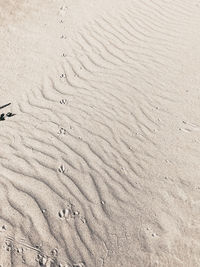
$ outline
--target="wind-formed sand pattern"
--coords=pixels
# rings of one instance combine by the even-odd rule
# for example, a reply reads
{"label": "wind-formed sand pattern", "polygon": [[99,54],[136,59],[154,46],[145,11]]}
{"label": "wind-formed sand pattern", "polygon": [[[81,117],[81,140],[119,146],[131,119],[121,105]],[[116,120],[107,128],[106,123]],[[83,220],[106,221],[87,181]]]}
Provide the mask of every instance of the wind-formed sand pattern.
{"label": "wind-formed sand pattern", "polygon": [[153,267],[178,266],[191,267],[200,266],[200,221],[199,217],[200,201],[200,171],[199,164],[200,142],[200,98],[199,94],[200,82],[200,2],[195,0],[110,0],[64,0],[4,1],[0,0],[0,49],[1,53],[0,68],[0,267],[7,267],[45,267]]}

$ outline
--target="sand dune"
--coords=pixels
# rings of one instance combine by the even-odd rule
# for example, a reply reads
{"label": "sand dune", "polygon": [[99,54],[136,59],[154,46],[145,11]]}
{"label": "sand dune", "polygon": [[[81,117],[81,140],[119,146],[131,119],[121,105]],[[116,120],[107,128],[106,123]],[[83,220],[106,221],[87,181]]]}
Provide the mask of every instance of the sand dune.
{"label": "sand dune", "polygon": [[132,1],[63,1],[13,1],[0,1],[0,49],[1,53],[0,70],[0,116],[0,267],[18,266],[77,267],[89,267],[196,266],[200,266],[199,253],[199,174],[200,131],[199,112],[199,84],[200,50],[199,46],[200,6],[199,1],[136,0]]}

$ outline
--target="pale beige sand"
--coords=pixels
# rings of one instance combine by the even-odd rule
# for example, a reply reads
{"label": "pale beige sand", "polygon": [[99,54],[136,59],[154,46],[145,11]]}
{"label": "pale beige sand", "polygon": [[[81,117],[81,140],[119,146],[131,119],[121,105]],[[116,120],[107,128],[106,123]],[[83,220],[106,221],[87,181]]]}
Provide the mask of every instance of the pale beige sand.
{"label": "pale beige sand", "polygon": [[109,267],[200,266],[200,179],[199,157],[200,150],[200,2],[192,0],[101,0],[0,0],[0,112],[17,114],[0,121],[0,267],[18,266],[75,267]]}

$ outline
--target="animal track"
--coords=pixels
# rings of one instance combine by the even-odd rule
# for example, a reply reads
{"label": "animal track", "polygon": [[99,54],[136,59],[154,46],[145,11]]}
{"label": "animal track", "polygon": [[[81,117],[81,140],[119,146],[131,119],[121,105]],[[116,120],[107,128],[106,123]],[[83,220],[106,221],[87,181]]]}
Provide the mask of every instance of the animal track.
{"label": "animal track", "polygon": [[70,220],[68,219],[72,218],[71,219],[79,218],[82,222],[82,223],[86,223],[86,219],[85,218],[81,216],[80,212],[76,210],[74,205],[71,203],[67,205],[67,208],[63,209],[58,212],[58,216],[62,219]]}
{"label": "animal track", "polygon": [[66,6],[62,6],[60,7],[59,16],[60,14],[63,18],[65,16],[68,10],[68,7]]}
{"label": "animal track", "polygon": [[62,164],[58,169],[58,170],[60,173],[64,173],[65,172],[65,168]]}
{"label": "animal track", "polygon": [[71,213],[72,212],[68,209],[63,209],[59,211],[58,214],[61,219],[65,218],[68,219]]}
{"label": "animal track", "polygon": [[[25,265],[24,266],[31,261],[32,265],[30,266],[35,266],[35,263],[38,263],[37,266],[46,267],[51,267],[55,266],[60,267],[85,267],[85,263],[83,262],[74,263],[70,263],[67,261],[64,263],[58,262],[58,256],[59,252],[57,248],[53,249],[49,252],[44,253],[41,247],[35,246],[36,247],[20,242],[22,241],[18,241],[11,237],[7,237],[2,247],[2,248],[6,250],[7,252],[12,253],[13,257],[20,259],[21,263],[23,263],[19,266]],[[0,264],[0,267],[4,266]]]}
{"label": "animal track", "polygon": [[67,36],[65,35],[61,35],[61,37],[59,38],[63,39],[67,39]]}
{"label": "animal track", "polygon": [[66,129],[65,129],[61,127],[58,132],[58,135],[63,134],[65,135],[67,133]]}
{"label": "animal track", "polygon": [[182,121],[185,126],[184,128],[179,128],[179,130],[181,130],[185,132],[187,132],[200,131],[200,126],[199,126],[195,124],[186,122],[187,121]]}
{"label": "animal track", "polygon": [[[21,241],[17,241],[17,240],[11,237],[6,237],[2,248],[6,250],[7,252],[12,253],[13,257],[20,257],[21,262],[24,266],[31,261],[32,265],[30,266],[35,266],[35,262],[39,264],[36,266],[47,267],[51,267],[55,266],[60,267],[85,267],[85,263],[84,262],[74,263],[70,263],[67,261],[64,263],[58,262],[58,256],[59,252],[57,248],[55,248],[48,252],[44,253],[41,247],[37,246],[33,246],[26,244],[25,243]],[[0,267],[4,267],[1,264]]]}
{"label": "animal track", "polygon": [[60,104],[67,104],[68,103],[66,99],[62,99],[60,102]]}
{"label": "animal track", "polygon": [[66,74],[62,74],[61,73],[60,78],[66,78]]}

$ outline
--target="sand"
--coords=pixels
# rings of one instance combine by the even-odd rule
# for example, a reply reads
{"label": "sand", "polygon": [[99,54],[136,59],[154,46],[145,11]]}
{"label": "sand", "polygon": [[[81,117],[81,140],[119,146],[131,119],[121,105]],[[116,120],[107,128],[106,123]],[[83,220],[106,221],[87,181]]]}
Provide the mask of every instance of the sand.
{"label": "sand", "polygon": [[199,216],[200,204],[200,171],[199,164],[200,142],[200,97],[199,93],[200,81],[200,2],[195,0],[107,0],[0,0],[0,174],[0,267],[38,267],[153,267],[178,266],[191,267],[200,266],[200,220]]}

